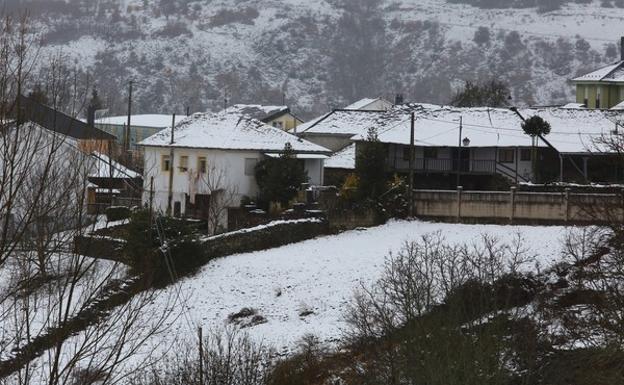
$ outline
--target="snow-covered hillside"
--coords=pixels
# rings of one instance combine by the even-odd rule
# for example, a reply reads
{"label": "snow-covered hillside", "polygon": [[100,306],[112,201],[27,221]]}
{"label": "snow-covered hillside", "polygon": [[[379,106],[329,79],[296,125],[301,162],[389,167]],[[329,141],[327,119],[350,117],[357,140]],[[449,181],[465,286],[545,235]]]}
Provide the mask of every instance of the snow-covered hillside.
{"label": "snow-covered hillside", "polygon": [[[242,329],[255,339],[284,352],[294,350],[298,341],[307,334],[313,334],[322,341],[330,343],[339,340],[346,325],[344,318],[346,307],[358,288],[370,286],[382,274],[387,253],[399,251],[406,241],[417,241],[424,235],[439,232],[448,244],[466,244],[482,246],[482,236],[486,234],[497,238],[501,244],[511,245],[520,238],[527,255],[533,257],[541,269],[550,266],[561,254],[563,238],[567,231],[565,227],[545,227],[449,224],[414,221],[393,221],[380,227],[351,231],[333,236],[327,236],[274,249],[225,257],[211,262],[195,276],[182,281],[165,291],[174,293],[178,290],[184,297],[184,304],[179,306],[180,315],[168,329],[168,333],[151,342],[156,346],[169,347],[176,341],[192,339],[196,332],[193,328],[201,325],[206,331],[222,329],[229,325],[228,316],[247,308],[255,309],[268,322]],[[162,292],[163,303],[156,302],[148,314],[159,314],[167,305],[166,299],[172,295]],[[524,266],[528,270],[537,270],[535,263]],[[250,322],[251,316],[241,322]]]}
{"label": "snow-covered hillside", "polygon": [[183,112],[187,106],[194,111],[219,109],[224,103],[249,102],[281,104],[282,98],[306,118],[364,96],[385,96],[391,99],[396,92],[403,92],[408,100],[446,103],[463,80],[496,77],[511,83],[515,103],[562,103],[571,99],[572,91],[567,81],[578,73],[615,60],[619,55],[616,44],[624,31],[624,8],[602,6],[599,0],[584,4],[571,3],[557,10],[541,13],[535,8],[483,9],[464,4],[450,4],[446,0],[322,1],[284,0],[238,1],[234,7],[231,0],[199,1],[174,0],[154,1],[111,0],[100,2],[75,1],[74,14],[45,13],[38,17],[38,31],[47,43],[46,53],[66,52],[68,61],[93,74],[111,112],[124,112],[127,82],[136,79],[135,96],[137,112]]}

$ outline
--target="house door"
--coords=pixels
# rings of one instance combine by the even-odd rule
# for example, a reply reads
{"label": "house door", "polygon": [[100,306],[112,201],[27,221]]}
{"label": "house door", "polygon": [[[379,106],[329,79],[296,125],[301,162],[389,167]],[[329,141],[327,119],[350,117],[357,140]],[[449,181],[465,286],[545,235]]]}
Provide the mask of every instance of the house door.
{"label": "house door", "polygon": [[194,203],[191,203],[189,195],[187,193],[186,198],[187,216],[199,219],[208,219],[209,215],[209,211],[210,201],[211,196],[207,194],[196,194],[195,196]]}

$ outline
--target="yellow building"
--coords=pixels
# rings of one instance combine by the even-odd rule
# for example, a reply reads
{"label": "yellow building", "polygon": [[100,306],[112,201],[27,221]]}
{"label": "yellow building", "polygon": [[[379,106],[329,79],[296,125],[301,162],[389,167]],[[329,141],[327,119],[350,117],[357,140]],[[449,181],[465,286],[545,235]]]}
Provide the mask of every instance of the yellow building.
{"label": "yellow building", "polygon": [[576,85],[576,102],[584,105],[588,108],[599,109],[624,108],[624,37],[622,37],[621,44],[621,57],[620,61],[571,80]]}

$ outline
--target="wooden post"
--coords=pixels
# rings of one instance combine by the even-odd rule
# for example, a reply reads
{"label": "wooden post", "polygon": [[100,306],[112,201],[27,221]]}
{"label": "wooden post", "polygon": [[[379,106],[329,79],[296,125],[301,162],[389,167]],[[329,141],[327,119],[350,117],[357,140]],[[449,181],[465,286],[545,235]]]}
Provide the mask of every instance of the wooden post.
{"label": "wooden post", "polygon": [[[621,215],[620,220],[621,218],[622,223],[624,223],[624,189],[621,189],[620,192],[620,211]],[[606,217],[605,219],[607,219]]]}
{"label": "wooden post", "polygon": [[516,186],[512,186],[510,192],[510,224],[513,224],[515,216],[515,210],[516,192],[517,188]]}
{"label": "wooden post", "polygon": [[457,186],[457,220],[460,221],[461,221],[461,214],[462,198],[463,186]]}
{"label": "wooden post", "polygon": [[174,140],[175,116],[175,112],[172,117],[171,137],[170,144],[170,160],[169,179],[168,192],[167,215],[172,217],[172,210],[173,190],[172,192],[173,187],[174,167],[174,146],[173,148]]}
{"label": "wooden post", "polygon": [[569,221],[570,217],[570,188],[565,188],[564,199],[565,219],[566,224]]}
{"label": "wooden post", "polygon": [[409,208],[409,216],[411,219],[414,215],[414,198],[413,194],[414,184],[414,160],[415,153],[414,148],[415,132],[415,115],[413,111],[411,114],[410,145],[409,152],[409,177],[408,190]]}
{"label": "wooden post", "polygon": [[517,186],[518,182],[518,170],[520,158],[521,149],[520,151],[519,148],[520,147],[516,147],[515,153],[516,152],[514,160],[515,160],[515,183]]}
{"label": "wooden post", "polygon": [[461,168],[461,162],[462,142],[462,138],[463,120],[463,116],[460,116],[459,129],[458,141],[457,154],[457,161],[456,168],[457,166],[456,184],[458,191],[460,186]]}
{"label": "wooden post", "polygon": [[204,381],[203,376],[203,331],[201,325],[199,328],[198,326],[199,347],[199,385],[203,385]]}

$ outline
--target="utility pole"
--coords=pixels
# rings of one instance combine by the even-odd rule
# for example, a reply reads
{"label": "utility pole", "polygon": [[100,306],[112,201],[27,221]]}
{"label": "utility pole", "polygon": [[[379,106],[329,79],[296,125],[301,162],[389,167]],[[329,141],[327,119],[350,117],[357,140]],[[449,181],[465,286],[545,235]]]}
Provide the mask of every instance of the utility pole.
{"label": "utility pole", "polygon": [[415,134],[415,114],[413,111],[411,114],[410,138],[409,159],[409,178],[408,185],[409,213],[409,217],[412,218],[414,214],[414,201],[413,197],[414,181],[414,162],[415,150],[414,146]]}
{"label": "utility pole", "polygon": [[134,80],[130,80],[129,83],[128,106],[127,110],[128,112],[126,129],[124,133],[124,150],[125,150],[127,154],[129,150],[130,138],[131,122],[132,104],[132,100],[133,86]]}
{"label": "utility pole", "polygon": [[198,327],[199,347],[199,384],[202,385],[204,384],[203,373],[203,334],[202,327],[200,326]]}
{"label": "utility pole", "polygon": [[173,189],[174,159],[174,146],[173,148],[174,140],[175,116],[175,112],[172,116],[171,136],[170,145],[170,158],[169,165],[170,163],[169,176],[168,196],[167,209],[167,215],[172,217],[172,204],[173,194],[172,187]]}
{"label": "utility pole", "polygon": [[460,184],[461,168],[461,163],[462,141],[463,120],[463,116],[460,116],[459,129],[458,143],[457,154],[457,172],[456,189],[459,189]]}

